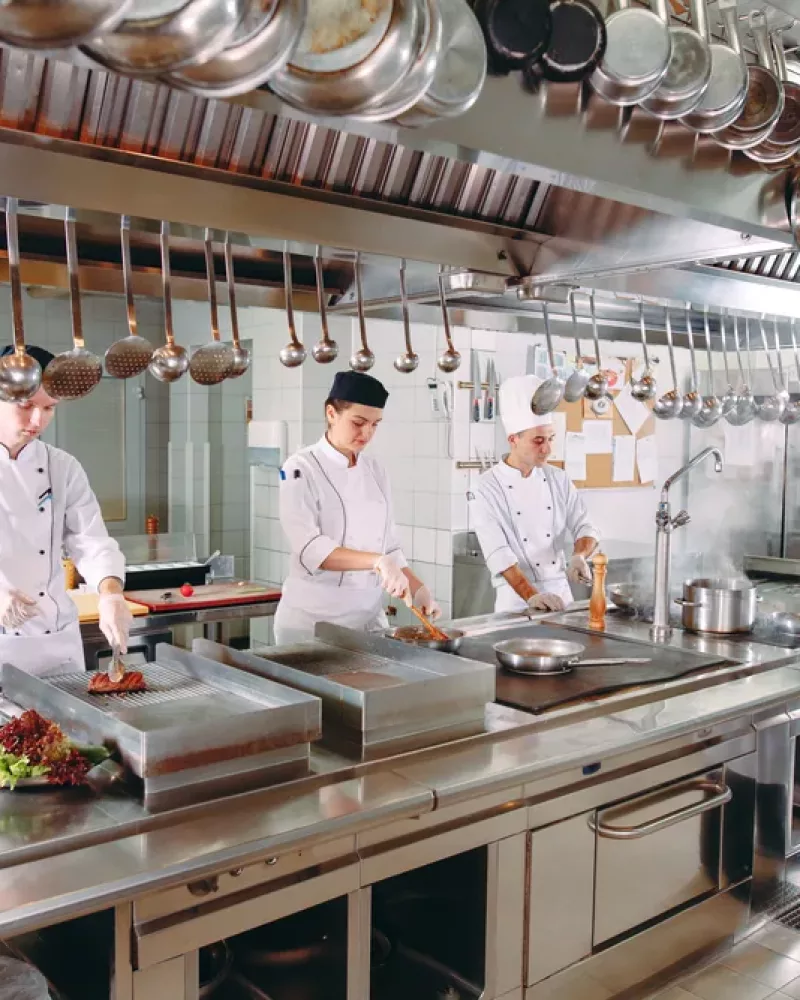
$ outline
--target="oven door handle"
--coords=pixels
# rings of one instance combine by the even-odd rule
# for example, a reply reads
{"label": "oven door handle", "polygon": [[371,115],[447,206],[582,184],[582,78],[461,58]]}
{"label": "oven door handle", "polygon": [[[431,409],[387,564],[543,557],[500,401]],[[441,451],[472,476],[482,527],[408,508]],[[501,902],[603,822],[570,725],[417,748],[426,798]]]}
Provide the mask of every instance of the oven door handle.
{"label": "oven door handle", "polygon": [[711,797],[697,804],[676,810],[658,818],[639,825],[615,826],[602,823],[601,813],[591,814],[588,818],[588,824],[591,830],[599,836],[616,840],[634,840],[658,832],[682,821],[721,807],[732,800],[732,790],[726,784],[705,779],[698,779],[683,785],[679,791],[696,789],[710,793]]}

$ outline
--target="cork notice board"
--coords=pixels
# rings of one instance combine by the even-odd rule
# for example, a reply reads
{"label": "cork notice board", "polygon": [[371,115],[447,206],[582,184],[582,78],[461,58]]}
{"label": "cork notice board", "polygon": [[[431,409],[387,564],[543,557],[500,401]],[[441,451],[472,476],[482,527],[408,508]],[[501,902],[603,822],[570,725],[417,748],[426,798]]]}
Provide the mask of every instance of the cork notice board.
{"label": "cork notice board", "polygon": [[[622,488],[650,486],[652,482],[643,482],[639,479],[638,464],[634,465],[634,479],[630,481],[613,481],[613,453],[610,454],[587,454],[586,459],[586,480],[573,480],[575,486],[579,488]],[[607,420],[613,422],[613,436],[632,436],[628,427],[613,404],[606,415],[598,416],[593,413],[588,400],[583,399],[575,403],[562,402],[555,411],[566,414],[566,432],[582,432],[584,421],[599,420]],[[651,413],[635,436],[638,440],[655,434],[655,419]],[[636,362],[629,360],[625,363],[624,384],[630,380],[631,374],[636,367]],[[553,465],[564,468],[564,461],[552,461]],[[612,392],[612,401],[617,394]]]}

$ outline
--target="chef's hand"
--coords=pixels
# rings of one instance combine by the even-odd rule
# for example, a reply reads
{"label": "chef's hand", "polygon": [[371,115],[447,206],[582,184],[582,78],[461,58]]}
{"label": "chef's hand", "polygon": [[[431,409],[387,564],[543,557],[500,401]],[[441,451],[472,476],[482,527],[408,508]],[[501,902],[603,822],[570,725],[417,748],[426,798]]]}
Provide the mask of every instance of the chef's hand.
{"label": "chef's hand", "polygon": [[528,601],[528,609],[535,611],[546,611],[555,612],[564,610],[565,605],[563,601],[558,595],[546,593],[535,593]]}
{"label": "chef's hand", "polygon": [[393,597],[398,598],[410,603],[410,588],[408,579],[389,553],[381,556],[374,564],[373,569],[379,575],[381,586]]}
{"label": "chef's hand", "polygon": [[423,585],[417,589],[413,600],[413,604],[422,611],[425,616],[434,621],[441,617],[442,612],[440,607],[433,597],[428,587]]}
{"label": "chef's hand", "polygon": [[99,627],[110,644],[119,648],[120,654],[126,654],[129,635],[132,619],[132,615],[123,595],[119,593],[108,593],[100,596],[98,603],[99,619]]}
{"label": "chef's hand", "polygon": [[0,626],[6,629],[18,628],[39,613],[37,601],[15,588],[0,591]]}
{"label": "chef's hand", "polygon": [[592,570],[586,557],[575,553],[571,558],[567,570],[567,577],[569,581],[574,584],[582,583],[587,584],[592,584]]}

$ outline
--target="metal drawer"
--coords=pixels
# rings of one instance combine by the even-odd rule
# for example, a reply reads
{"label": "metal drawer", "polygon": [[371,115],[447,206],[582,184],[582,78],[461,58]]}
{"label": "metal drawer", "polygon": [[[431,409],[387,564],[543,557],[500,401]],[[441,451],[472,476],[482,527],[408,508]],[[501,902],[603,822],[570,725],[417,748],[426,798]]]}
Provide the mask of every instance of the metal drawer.
{"label": "metal drawer", "polygon": [[590,815],[588,825],[594,835],[596,849],[594,940],[595,947],[693,900],[723,888],[722,859],[723,810],[733,795],[721,769],[715,769],[597,811]]}

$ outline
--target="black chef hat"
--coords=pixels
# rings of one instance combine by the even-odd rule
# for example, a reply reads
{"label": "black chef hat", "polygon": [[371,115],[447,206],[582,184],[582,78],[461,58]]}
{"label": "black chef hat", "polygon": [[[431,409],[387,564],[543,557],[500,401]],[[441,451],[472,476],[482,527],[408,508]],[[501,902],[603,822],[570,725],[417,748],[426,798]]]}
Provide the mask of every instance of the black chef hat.
{"label": "black chef hat", "polygon": [[[26,345],[26,353],[37,361],[40,365],[43,371],[54,358],[54,355],[49,351],[40,347],[31,345]],[[13,345],[6,345],[0,352],[0,357],[4,357],[13,354],[15,349]]]}
{"label": "black chef hat", "polygon": [[381,382],[368,374],[347,370],[336,373],[328,398],[332,400],[339,400],[384,409],[389,394]]}

